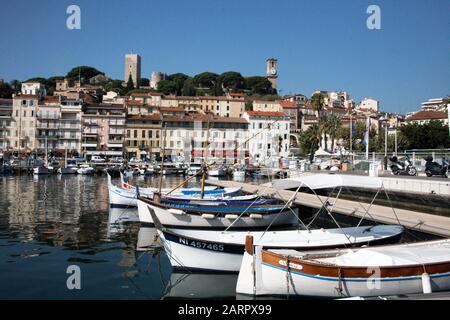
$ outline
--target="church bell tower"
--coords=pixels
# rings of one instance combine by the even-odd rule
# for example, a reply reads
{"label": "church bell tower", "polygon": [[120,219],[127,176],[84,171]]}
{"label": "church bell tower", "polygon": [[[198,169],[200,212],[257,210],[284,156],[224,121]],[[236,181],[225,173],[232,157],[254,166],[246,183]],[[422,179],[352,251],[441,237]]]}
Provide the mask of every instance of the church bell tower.
{"label": "church bell tower", "polygon": [[278,60],[274,58],[270,58],[266,60],[266,76],[268,80],[272,83],[272,88],[276,90],[277,88],[277,81],[278,75],[277,66]]}

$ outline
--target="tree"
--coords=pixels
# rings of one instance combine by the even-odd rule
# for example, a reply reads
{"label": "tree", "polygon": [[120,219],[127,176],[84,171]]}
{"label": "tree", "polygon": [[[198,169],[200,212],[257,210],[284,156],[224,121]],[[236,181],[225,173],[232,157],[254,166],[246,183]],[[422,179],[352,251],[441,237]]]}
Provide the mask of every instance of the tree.
{"label": "tree", "polygon": [[231,90],[241,90],[246,88],[246,82],[244,78],[240,73],[232,71],[228,71],[230,72],[225,72],[220,75],[220,81],[222,84],[223,88],[225,88]]}
{"label": "tree", "polygon": [[147,78],[141,78],[139,82],[139,86],[142,87],[148,87],[150,84],[150,80]]}
{"label": "tree", "polygon": [[14,91],[10,84],[6,83],[1,83],[0,86],[0,98],[8,98],[6,99],[12,98],[12,93],[13,95]]}
{"label": "tree", "polygon": [[193,81],[194,85],[198,87],[212,89],[214,86],[218,81],[218,79],[219,75],[215,73],[209,72],[204,72],[194,76]]}
{"label": "tree", "polygon": [[428,123],[422,125],[415,123],[405,125],[400,127],[400,135],[399,140],[403,143],[405,148],[410,149],[428,149],[449,148],[450,146],[449,128],[440,121],[433,120]]}
{"label": "tree", "polygon": [[195,96],[196,94],[195,86],[194,86],[192,77],[185,80],[182,88],[181,93],[184,96]]}
{"label": "tree", "polygon": [[181,73],[176,73],[168,76],[167,80],[171,81],[176,85],[177,91],[177,95],[181,95],[182,90],[184,85],[184,82],[190,77],[185,74]]}
{"label": "tree", "polygon": [[327,130],[330,135],[331,141],[332,142],[331,147],[331,151],[334,152],[335,143],[336,137],[337,139],[338,132],[341,126],[341,122],[340,118],[336,115],[334,114],[330,114],[327,120]]}
{"label": "tree", "polygon": [[18,80],[12,80],[11,79],[10,84],[15,94],[19,93],[21,90],[21,82]]}
{"label": "tree", "polygon": [[123,95],[126,94],[126,89],[123,87],[122,82],[123,84],[122,80],[112,80],[104,86],[104,90],[107,92],[109,91],[113,91],[119,94],[119,95]]}
{"label": "tree", "polygon": [[316,112],[319,119],[319,121],[322,114],[323,108],[325,106],[324,97],[322,93],[315,93],[311,98],[311,102],[310,100],[311,105]]}
{"label": "tree", "polygon": [[100,71],[93,67],[87,66],[78,66],[73,68],[67,73],[66,77],[70,79],[71,80],[78,80],[80,76],[85,81],[99,74],[105,75],[104,73]]}
{"label": "tree", "polygon": [[175,82],[168,80],[162,80],[158,82],[157,87],[157,91],[162,93],[166,95],[172,94],[176,94],[177,92],[177,86]]}
{"label": "tree", "polygon": [[245,80],[246,84],[245,87],[250,90],[252,94],[258,94],[263,95],[272,94],[272,84],[267,78],[259,76],[254,76],[252,77],[247,77]]}
{"label": "tree", "polygon": [[125,89],[126,92],[128,92],[134,89],[135,87],[131,74],[130,72],[128,79]]}
{"label": "tree", "polygon": [[305,131],[300,134],[299,139],[300,146],[301,152],[305,155],[309,152],[309,158],[311,164],[314,159],[314,155],[317,150],[318,149],[322,134],[320,126],[317,124],[313,124]]}

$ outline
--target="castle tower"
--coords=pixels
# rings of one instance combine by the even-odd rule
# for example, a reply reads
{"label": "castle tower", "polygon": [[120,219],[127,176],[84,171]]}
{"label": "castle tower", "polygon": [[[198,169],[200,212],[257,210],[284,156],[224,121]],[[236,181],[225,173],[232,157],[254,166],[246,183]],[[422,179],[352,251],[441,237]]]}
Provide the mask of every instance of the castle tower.
{"label": "castle tower", "polygon": [[277,90],[277,77],[278,79],[277,70],[277,66],[278,60],[274,58],[270,58],[266,60],[266,76],[267,78],[272,84],[273,89]]}
{"label": "castle tower", "polygon": [[125,57],[125,65],[124,80],[126,84],[128,80],[131,73],[132,80],[135,87],[139,87],[139,83],[141,78],[141,57],[137,54],[126,54]]}

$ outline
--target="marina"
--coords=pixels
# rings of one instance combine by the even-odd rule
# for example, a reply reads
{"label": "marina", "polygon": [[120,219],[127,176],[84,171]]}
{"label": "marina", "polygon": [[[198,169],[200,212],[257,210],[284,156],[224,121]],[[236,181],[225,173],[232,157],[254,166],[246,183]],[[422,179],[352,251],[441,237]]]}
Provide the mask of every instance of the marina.
{"label": "marina", "polygon": [[[37,175],[5,176],[1,178],[2,207],[6,208],[0,218],[1,234],[2,256],[0,266],[3,275],[15,263],[21,266],[19,270],[30,268],[39,274],[39,268],[35,268],[35,263],[43,263],[53,255],[61,264],[60,268],[68,262],[77,264],[89,274],[97,274],[96,285],[100,281],[107,281],[111,298],[146,299],[198,298],[249,299],[248,295],[236,291],[241,260],[232,260],[233,254],[243,257],[246,231],[224,231],[216,231],[210,226],[202,231],[194,225],[187,229],[167,229],[164,234],[157,229],[153,220],[145,222],[140,221],[139,208],[131,206],[111,207],[108,191],[110,184],[121,187],[126,186],[134,192],[148,189],[156,192],[158,184],[162,180],[162,190],[168,192],[181,185],[186,190],[201,191],[201,178],[197,177],[185,182],[188,176],[164,176],[161,180],[159,175],[145,176],[131,176],[128,181],[102,173],[91,175]],[[371,222],[396,225],[398,221],[388,207],[372,205],[368,215],[355,200],[339,199],[300,192],[293,198],[294,191],[275,189],[267,186],[287,180],[273,180],[257,178],[248,178],[245,183],[228,180],[206,180],[205,189],[212,191],[224,187],[242,192],[234,201],[245,201],[248,206],[260,196],[285,203],[294,198],[301,212],[323,208],[323,203],[335,203],[332,210],[338,223],[338,227],[326,216],[313,222],[317,239],[330,248],[339,246],[339,241],[346,247],[347,238],[324,237],[319,233],[330,231],[350,235],[360,218],[364,216],[363,230],[370,228]],[[402,209],[395,209],[395,213],[404,227],[412,231],[402,234],[401,242],[432,240],[439,236],[447,237],[446,223],[450,220],[450,216],[428,214]],[[195,250],[187,254],[193,261],[180,260],[184,255],[177,251],[175,261],[168,240],[174,241],[172,246],[179,242],[180,238],[215,244],[225,241],[228,233],[231,252],[221,257],[211,250],[205,258],[195,256]],[[262,230],[251,232],[257,238],[267,232],[267,243],[259,242],[264,246],[274,248],[274,242],[279,248],[293,247],[281,236],[291,228],[268,232]],[[210,206],[196,193],[188,192],[190,199],[186,194],[179,200],[175,192],[167,201],[176,201],[177,205],[194,201],[195,205]],[[221,290],[211,291],[191,284],[194,278],[218,284],[222,281],[228,281]],[[26,205],[19,205],[19,199],[8,197],[12,189],[25,194]],[[38,297],[40,292],[27,291],[20,294],[14,289],[17,298]],[[56,284],[52,281],[44,285],[42,292],[50,292]],[[87,298],[104,297],[100,292],[85,292]],[[215,261],[216,267],[198,264],[202,261]],[[104,269],[112,273],[103,280]],[[419,227],[414,219],[420,219],[422,223]],[[300,218],[310,221],[303,213]],[[390,299],[396,293],[388,292]],[[231,263],[230,267],[225,266],[224,262]],[[57,193],[59,201],[53,199]],[[77,297],[84,297],[81,291]],[[91,287],[90,280],[85,285]],[[8,297],[12,293],[5,290]],[[296,219],[290,221],[295,225]],[[244,195],[252,195],[249,199]]]}

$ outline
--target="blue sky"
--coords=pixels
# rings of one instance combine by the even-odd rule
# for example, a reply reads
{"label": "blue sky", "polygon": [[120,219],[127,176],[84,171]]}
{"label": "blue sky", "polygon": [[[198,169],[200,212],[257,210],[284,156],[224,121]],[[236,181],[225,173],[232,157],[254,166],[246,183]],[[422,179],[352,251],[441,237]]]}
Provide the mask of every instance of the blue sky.
{"label": "blue sky", "polygon": [[[304,1],[228,0],[130,1],[120,0],[46,0],[40,1],[2,0],[0,16],[0,78],[25,80],[37,76],[65,75],[70,68],[79,65],[91,65],[103,71],[112,78],[123,78],[124,53],[132,51],[142,55],[142,76],[149,78],[153,70],[169,73],[181,72],[191,75],[204,71],[221,72],[235,70],[247,75],[265,75],[265,59],[273,56],[279,59],[279,86],[281,94],[298,93],[309,95],[315,90],[346,90],[356,102],[367,96],[380,99],[382,110],[404,112],[418,109],[421,101],[450,94],[450,0],[419,1],[413,0],[385,0],[381,1],[351,0],[340,1],[332,0]],[[81,30],[67,30],[66,25],[66,9],[72,3],[81,7]],[[381,7],[381,30],[370,30],[366,28],[367,8],[371,3]]]}

